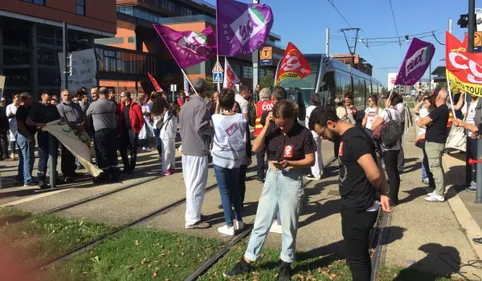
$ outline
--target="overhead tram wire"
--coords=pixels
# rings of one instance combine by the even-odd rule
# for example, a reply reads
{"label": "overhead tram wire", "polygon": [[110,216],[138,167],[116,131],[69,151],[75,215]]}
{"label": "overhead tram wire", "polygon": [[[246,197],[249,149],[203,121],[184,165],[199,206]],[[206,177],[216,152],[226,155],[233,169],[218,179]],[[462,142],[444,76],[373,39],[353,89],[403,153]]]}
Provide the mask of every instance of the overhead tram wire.
{"label": "overhead tram wire", "polygon": [[399,43],[400,50],[400,54],[402,61],[403,59],[403,57],[401,45],[402,45],[400,37],[398,30],[398,26],[397,25],[393,8],[392,2],[391,0],[387,0],[389,1],[391,11],[394,24],[395,28]]}
{"label": "overhead tram wire", "polygon": [[334,3],[333,4],[333,0],[327,0],[334,8],[337,12],[348,25],[351,29],[353,27],[350,24],[343,15],[338,9]]}
{"label": "overhead tram wire", "polygon": [[[332,1],[333,0],[327,0],[333,7],[344,21],[348,24],[349,27],[352,28],[351,24],[350,24]],[[365,46],[376,60],[380,65],[384,65],[381,62],[375,55],[368,46]],[[388,72],[385,68],[384,70]]]}

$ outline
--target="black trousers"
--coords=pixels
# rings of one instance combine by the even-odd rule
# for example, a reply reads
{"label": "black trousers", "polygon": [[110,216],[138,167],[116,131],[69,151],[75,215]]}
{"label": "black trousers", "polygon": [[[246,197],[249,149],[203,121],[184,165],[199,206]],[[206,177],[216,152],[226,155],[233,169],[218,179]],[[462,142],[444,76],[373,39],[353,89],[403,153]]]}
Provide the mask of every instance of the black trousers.
{"label": "black trousers", "polygon": [[0,159],[8,158],[9,157],[8,150],[8,136],[9,130],[7,129],[0,129]]}
{"label": "black trousers", "polygon": [[256,153],[257,169],[257,178],[260,179],[264,180],[265,177],[266,167],[265,157],[266,153],[266,149],[264,148],[263,150]]}
{"label": "black trousers", "polygon": [[61,157],[61,170],[64,177],[72,177],[76,169],[75,158],[71,152],[63,145],[61,145],[62,150]]}
{"label": "black trousers", "polygon": [[400,182],[400,177],[398,169],[398,158],[400,150],[391,150],[387,151],[384,151],[383,159],[385,164],[385,168],[388,176],[389,190],[389,197],[393,204],[398,204],[398,197]]}
{"label": "black trousers", "polygon": [[342,223],[342,233],[344,238],[346,255],[346,259],[352,274],[353,281],[369,281],[371,273],[371,261],[369,253],[369,233],[375,222],[377,217],[378,212],[369,212],[363,211],[359,212],[353,211],[341,211]]}
{"label": "black trousers", "polygon": [[117,138],[117,129],[102,129],[104,130],[99,130],[95,132],[95,150],[97,151],[98,159],[98,167],[105,171],[111,168],[117,168],[118,161],[117,158],[117,149],[118,149],[116,140]]}
{"label": "black trousers", "polygon": [[[123,128],[121,137],[120,142],[120,151],[122,159],[124,165],[124,169],[130,171],[134,171],[136,164],[137,153],[138,139],[138,135],[133,132],[132,128]],[[130,155],[130,162],[129,160],[127,152],[129,149]]]}

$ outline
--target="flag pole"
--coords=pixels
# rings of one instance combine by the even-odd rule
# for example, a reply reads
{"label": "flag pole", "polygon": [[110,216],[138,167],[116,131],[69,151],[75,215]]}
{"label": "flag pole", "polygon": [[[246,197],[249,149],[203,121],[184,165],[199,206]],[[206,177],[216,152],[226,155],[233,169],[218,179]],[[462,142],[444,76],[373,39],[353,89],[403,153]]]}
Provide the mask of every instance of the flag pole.
{"label": "flag pole", "polygon": [[[216,0],[216,59],[217,63],[215,64],[219,64],[219,50],[220,26],[218,21],[219,17],[218,12],[219,4],[219,0]],[[221,90],[221,88],[219,80],[218,79],[217,87],[217,91],[220,92]],[[214,79],[214,76],[213,77]]]}
{"label": "flag pole", "polygon": [[[220,82],[218,79],[217,86],[217,91],[220,92],[221,90]],[[219,55],[217,54],[216,58],[217,56],[217,64],[219,64]]]}
{"label": "flag pole", "polygon": [[184,76],[190,85],[191,87],[197,95],[199,95],[196,90],[194,86],[192,84],[189,78],[185,72],[182,68],[180,68]]}
{"label": "flag pole", "polygon": [[457,118],[456,117],[454,106],[452,95],[451,89],[450,86],[450,81],[447,76],[446,78],[447,80],[447,89],[450,99],[451,106],[453,117],[453,118]]}

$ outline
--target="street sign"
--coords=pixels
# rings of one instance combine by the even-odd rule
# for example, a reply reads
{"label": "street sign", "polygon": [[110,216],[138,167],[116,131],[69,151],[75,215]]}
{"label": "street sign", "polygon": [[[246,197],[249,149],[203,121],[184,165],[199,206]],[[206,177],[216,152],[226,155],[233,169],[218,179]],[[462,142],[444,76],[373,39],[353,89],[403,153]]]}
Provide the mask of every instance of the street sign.
{"label": "street sign", "polygon": [[266,46],[268,47],[263,47],[263,48],[260,52],[260,65],[263,66],[271,66],[272,64],[272,47],[270,46]]}
{"label": "street sign", "polygon": [[218,60],[212,70],[212,73],[223,73],[224,71],[220,63],[219,62]]}
{"label": "street sign", "polygon": [[223,72],[214,72],[213,75],[213,83],[223,83]]}
{"label": "street sign", "polygon": [[170,87],[171,92],[176,92],[177,90],[177,84],[171,84]]}

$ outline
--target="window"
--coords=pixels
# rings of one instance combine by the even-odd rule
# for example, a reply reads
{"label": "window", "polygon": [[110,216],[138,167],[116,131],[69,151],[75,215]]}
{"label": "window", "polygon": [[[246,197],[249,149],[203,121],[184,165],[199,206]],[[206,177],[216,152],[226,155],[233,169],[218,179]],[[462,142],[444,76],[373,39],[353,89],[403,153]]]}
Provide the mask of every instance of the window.
{"label": "window", "polygon": [[249,78],[247,79],[253,78],[253,68],[250,66],[243,66],[243,78]]}
{"label": "window", "polygon": [[4,65],[9,65],[30,64],[30,55],[29,50],[18,50],[4,49]]}
{"label": "window", "polygon": [[55,49],[43,48],[37,48],[37,61],[39,65],[57,65],[57,61],[58,55],[56,50]]}
{"label": "window", "polygon": [[128,37],[128,43],[135,43],[135,37]]}
{"label": "window", "polygon": [[85,0],[76,0],[76,13],[79,15],[85,16]]}
{"label": "window", "polygon": [[46,69],[40,69],[39,67],[38,76],[39,86],[56,86],[60,84],[60,72],[58,68],[50,69],[44,68]]}
{"label": "window", "polygon": [[38,5],[40,5],[44,6],[45,4],[45,0],[23,0],[23,2],[26,2]]}

